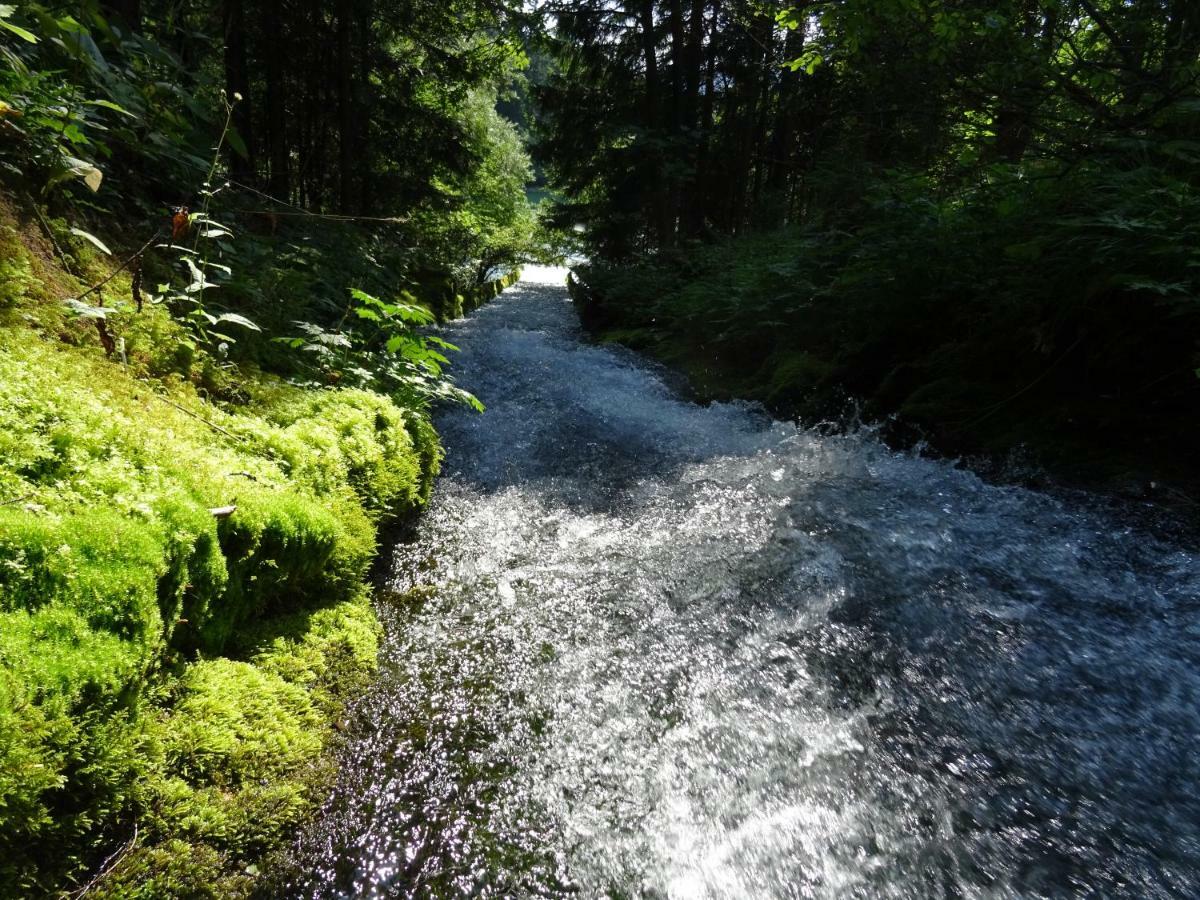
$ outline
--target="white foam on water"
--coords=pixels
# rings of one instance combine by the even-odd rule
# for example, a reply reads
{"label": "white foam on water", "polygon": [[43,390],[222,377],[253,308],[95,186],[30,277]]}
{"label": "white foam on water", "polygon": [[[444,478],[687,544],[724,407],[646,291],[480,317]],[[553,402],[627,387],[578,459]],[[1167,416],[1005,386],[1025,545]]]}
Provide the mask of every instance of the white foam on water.
{"label": "white foam on water", "polygon": [[312,875],[296,893],[318,896],[846,897],[1185,896],[1200,894],[1200,563],[1195,556],[1092,513],[1025,490],[989,486],[946,463],[888,451],[868,433],[822,437],[740,404],[695,405],[676,396],[656,370],[626,351],[589,344],[580,333],[559,270],[529,267],[522,282],[474,315],[444,329],[458,346],[455,376],[489,406],[486,414],[446,409],[437,418],[448,450],[444,477],[415,542],[397,548],[397,584],[433,584],[437,593],[418,604],[385,609],[389,629],[379,684],[359,710],[361,738],[349,748],[338,794],[308,842]]}

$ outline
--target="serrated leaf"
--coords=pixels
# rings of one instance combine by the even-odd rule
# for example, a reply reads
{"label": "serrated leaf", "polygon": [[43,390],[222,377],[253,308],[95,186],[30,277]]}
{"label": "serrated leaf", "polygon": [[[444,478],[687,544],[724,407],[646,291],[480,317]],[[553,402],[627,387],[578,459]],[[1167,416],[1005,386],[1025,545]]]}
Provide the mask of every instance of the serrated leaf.
{"label": "serrated leaf", "polygon": [[435,320],[434,315],[426,308],[412,304],[395,304],[395,315],[407,323],[419,325],[432,324]]}
{"label": "serrated leaf", "polygon": [[379,307],[384,305],[382,301],[375,297],[357,288],[350,288],[349,291],[352,297],[361,303]]}

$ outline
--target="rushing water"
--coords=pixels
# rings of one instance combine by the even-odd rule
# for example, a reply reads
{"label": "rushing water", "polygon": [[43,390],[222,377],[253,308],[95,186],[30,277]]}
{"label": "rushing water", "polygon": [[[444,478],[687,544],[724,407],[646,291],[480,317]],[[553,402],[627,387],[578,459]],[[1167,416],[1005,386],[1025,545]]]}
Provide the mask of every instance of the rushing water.
{"label": "rushing water", "polygon": [[438,417],[448,456],[436,499],[413,541],[395,549],[396,590],[418,589],[381,605],[387,630],[379,684],[359,705],[337,792],[317,825],[301,839],[292,894],[303,896],[861,897],[1200,896],[1200,558],[1101,514],[1022,489],[991,486],[948,464],[889,451],[868,434],[830,437],[771,420],[750,406],[688,403],[636,355],[584,342],[558,270],[543,270],[446,332],[459,345],[458,380],[488,403],[486,415],[452,409]]}

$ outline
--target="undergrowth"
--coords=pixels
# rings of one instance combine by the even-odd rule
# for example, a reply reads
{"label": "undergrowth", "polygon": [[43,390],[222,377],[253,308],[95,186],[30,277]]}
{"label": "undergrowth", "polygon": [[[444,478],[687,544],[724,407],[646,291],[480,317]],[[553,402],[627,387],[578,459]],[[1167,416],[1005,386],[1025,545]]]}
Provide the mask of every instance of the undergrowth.
{"label": "undergrowth", "polygon": [[597,263],[577,269],[577,296],[586,322],[603,336],[647,350],[687,370],[704,394],[757,398],[778,412],[813,421],[842,417],[850,407],[875,420],[894,416],[889,432],[902,443],[928,437],[944,452],[1003,455],[1024,443],[1056,472],[1084,482],[1164,479],[1193,485],[1194,419],[1200,408],[1200,290],[1194,241],[1200,196],[1186,178],[1173,176],[1165,164],[1117,171],[1101,166],[1034,180],[996,170],[992,181],[937,202],[920,179],[880,181],[867,212],[805,228],[760,232],[643,257],[631,265]]}

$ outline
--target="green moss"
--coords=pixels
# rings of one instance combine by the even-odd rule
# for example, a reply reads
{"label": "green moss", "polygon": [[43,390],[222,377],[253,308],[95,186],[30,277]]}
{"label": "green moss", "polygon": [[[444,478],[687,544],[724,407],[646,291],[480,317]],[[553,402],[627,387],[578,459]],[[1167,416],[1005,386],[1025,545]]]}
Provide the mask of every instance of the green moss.
{"label": "green moss", "polygon": [[[46,341],[26,327],[0,329],[0,896],[48,893],[82,876],[138,829],[138,843],[103,886],[110,896],[162,896],[191,890],[235,897],[253,883],[244,870],[292,832],[317,796],[331,721],[350,692],[361,689],[373,666],[378,629],[362,584],[375,552],[376,528],[389,518],[413,514],[428,497],[441,452],[426,415],[365,391],[305,391],[260,379],[248,382],[253,404],[222,407],[200,400],[189,380],[168,374],[163,339],[176,332],[146,319],[127,369],[102,357],[93,346]],[[234,515],[217,520],[212,507],[236,505]]]}
{"label": "green moss", "polygon": [[0,307],[17,305],[22,302],[35,284],[32,267],[28,253],[21,242],[14,227],[7,224],[0,224]]}
{"label": "green moss", "polygon": [[294,613],[258,623],[246,639],[257,647],[245,661],[218,659],[193,662],[172,686],[173,698],[155,709],[140,733],[141,751],[154,761],[152,774],[138,786],[138,805],[149,812],[142,820],[144,840],[101,884],[97,897],[211,896],[238,897],[250,895],[257,883],[252,875],[263,855],[283,845],[309,813],[333,771],[323,753],[345,698],[362,689],[375,665],[379,627],[364,591],[355,599],[309,613]]}
{"label": "green moss", "polygon": [[900,406],[901,415],[914,422],[921,423],[936,422],[945,417],[966,417],[982,408],[986,408],[980,397],[978,388],[959,377],[946,377],[924,384],[911,393]]}
{"label": "green moss", "polygon": [[601,343],[614,343],[623,345],[640,350],[652,346],[659,336],[650,328],[614,328],[605,330],[600,337]]}
{"label": "green moss", "polygon": [[292,476],[302,478],[327,493],[337,484],[349,483],[359,501],[375,518],[399,516],[421,504],[428,479],[436,474],[436,453],[429,457],[428,450],[437,444],[425,415],[403,410],[383,396],[360,390],[326,391],[317,392],[293,390],[285,393],[277,391],[263,415],[281,430],[271,448],[287,463]]}

